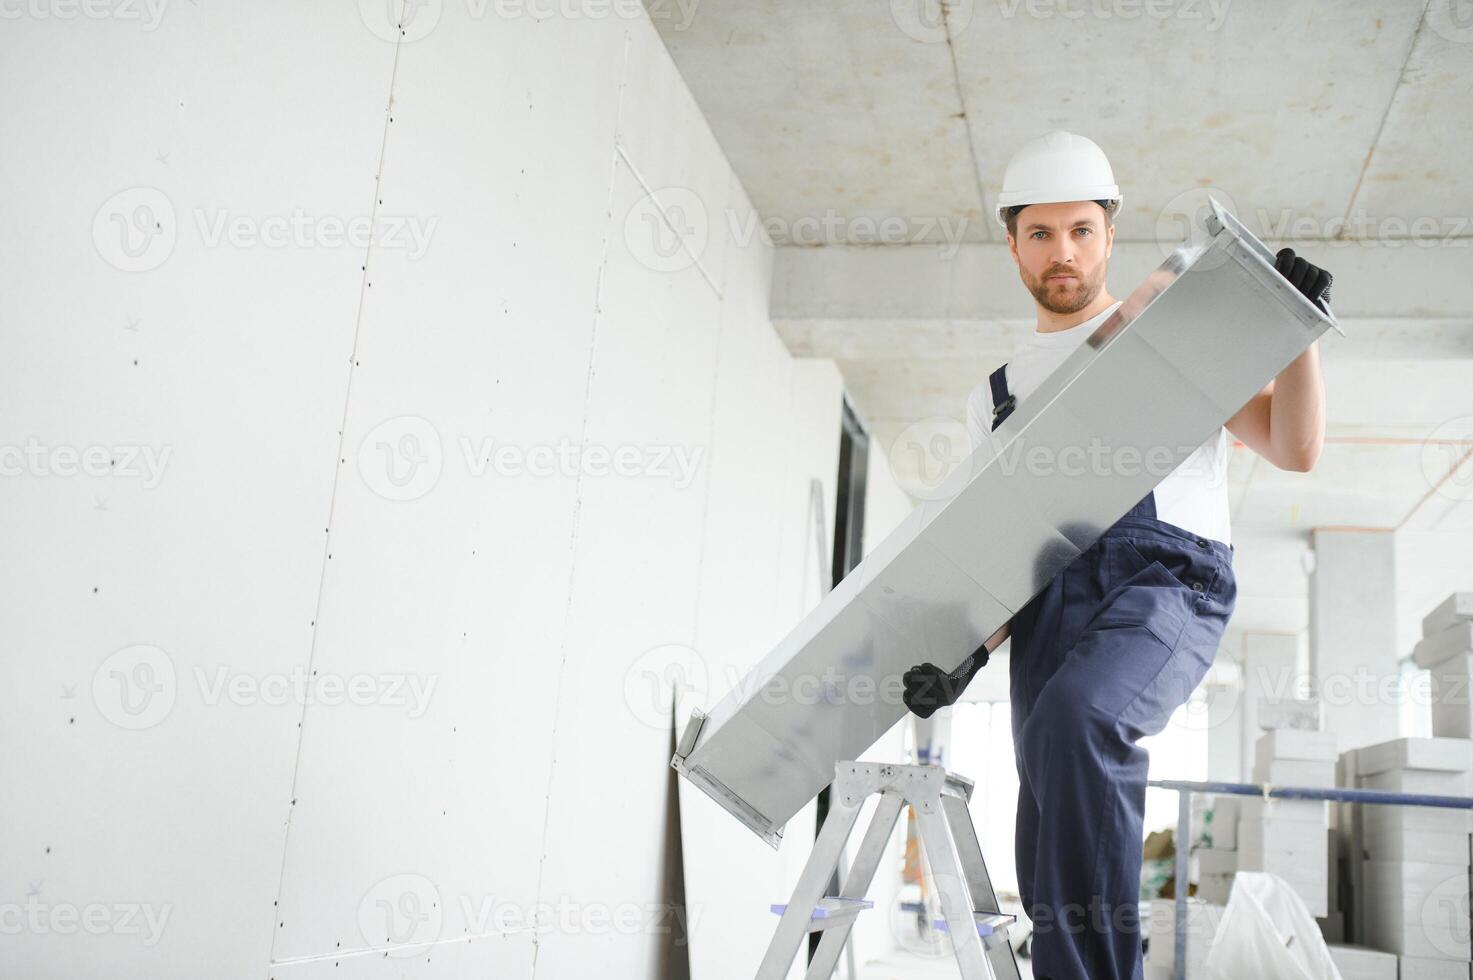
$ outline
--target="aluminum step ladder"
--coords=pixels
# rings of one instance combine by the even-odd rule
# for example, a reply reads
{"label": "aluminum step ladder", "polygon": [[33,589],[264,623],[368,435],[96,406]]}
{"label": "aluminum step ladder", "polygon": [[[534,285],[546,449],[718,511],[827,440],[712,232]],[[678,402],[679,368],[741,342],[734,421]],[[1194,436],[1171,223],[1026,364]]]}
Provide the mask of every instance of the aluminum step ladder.
{"label": "aluminum step ladder", "polygon": [[[1016,917],[1000,910],[968,808],[974,783],[937,765],[894,765],[846,761],[838,763],[827,816],[789,902],[781,908],[781,918],[756,976],[757,980],[783,980],[808,933],[821,930],[824,934],[805,974],[806,980],[830,979],[859,911],[872,906],[865,898],[899,817],[906,804],[915,809],[919,832],[963,980],[1019,980],[1020,974],[1007,934]],[[837,898],[824,895],[864,803],[876,793],[880,798]]]}

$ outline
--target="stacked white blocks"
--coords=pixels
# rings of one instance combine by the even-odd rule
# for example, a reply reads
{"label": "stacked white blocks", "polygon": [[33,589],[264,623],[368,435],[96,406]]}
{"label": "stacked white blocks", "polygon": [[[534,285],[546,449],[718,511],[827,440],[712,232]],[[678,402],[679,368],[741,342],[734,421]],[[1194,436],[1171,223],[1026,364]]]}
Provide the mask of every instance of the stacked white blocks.
{"label": "stacked white blocks", "polygon": [[[1173,975],[1175,952],[1175,908],[1172,900],[1153,900],[1150,905],[1148,933],[1150,940],[1144,971],[1146,980],[1169,980]],[[1205,903],[1197,898],[1189,898],[1187,904],[1186,929],[1186,977],[1191,978],[1203,976],[1206,958],[1225,911],[1223,905]]]}
{"label": "stacked white blocks", "polygon": [[1418,666],[1430,671],[1432,683],[1432,731],[1434,736],[1468,739],[1473,737],[1473,694],[1469,691],[1473,678],[1473,593],[1458,593],[1452,595],[1423,619],[1423,639],[1414,649],[1413,658]]}
{"label": "stacked white blocks", "polygon": [[[1473,815],[1467,810],[1364,804],[1361,816],[1361,845],[1364,856],[1358,888],[1362,935],[1359,942],[1400,956],[1402,978],[1450,976],[1465,980],[1470,976],[1469,835],[1473,830]],[[1359,788],[1397,793],[1455,796],[1473,796],[1473,740],[1434,737],[1399,739],[1356,750]]]}
{"label": "stacked white blocks", "polygon": [[1396,955],[1359,946],[1335,945],[1328,946],[1331,958],[1340,973],[1342,980],[1398,980],[1398,961]]}
{"label": "stacked white blocks", "polygon": [[[1244,798],[1241,803],[1237,859],[1238,869],[1270,872],[1285,880],[1304,902],[1311,915],[1321,917],[1327,915],[1329,866],[1327,803],[1319,801]],[[1336,743],[1333,733],[1286,728],[1266,732],[1255,744],[1254,781],[1261,784],[1316,788],[1332,788],[1335,780]]]}
{"label": "stacked white blocks", "polygon": [[1206,845],[1198,848],[1193,852],[1197,862],[1197,897],[1210,904],[1225,905],[1230,894],[1233,876],[1237,869],[1237,834],[1240,815],[1240,798],[1228,795],[1214,797],[1198,795],[1194,797],[1193,806],[1199,809],[1198,818],[1201,824],[1200,836]]}

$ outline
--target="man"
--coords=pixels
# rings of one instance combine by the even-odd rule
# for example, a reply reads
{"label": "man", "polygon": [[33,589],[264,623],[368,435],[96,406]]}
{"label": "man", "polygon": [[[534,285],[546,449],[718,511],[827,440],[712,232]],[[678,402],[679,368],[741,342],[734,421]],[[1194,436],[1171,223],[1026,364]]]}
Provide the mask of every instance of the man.
{"label": "man", "polygon": [[[1025,910],[1033,922],[1034,971],[1039,980],[1140,980],[1142,973],[1138,900],[1148,756],[1137,740],[1160,731],[1208,671],[1235,601],[1227,489],[1228,432],[1279,468],[1308,472],[1319,457],[1324,433],[1324,398],[1316,345],[1312,345],[1021,610],[967,662],[950,674],[928,663],[906,673],[906,704],[923,718],[956,698],[995,647],[1011,634],[1010,694],[1016,762],[1020,783],[1016,833],[1017,872]],[[1020,354],[977,387],[968,400],[968,426],[976,446],[1120,305],[1104,288],[1121,195],[1105,155],[1091,140],[1055,131],[1024,145],[1007,168],[997,213],[1022,281],[1036,301],[1037,325]],[[1283,248],[1275,267],[1312,301],[1323,305],[1330,276]]]}

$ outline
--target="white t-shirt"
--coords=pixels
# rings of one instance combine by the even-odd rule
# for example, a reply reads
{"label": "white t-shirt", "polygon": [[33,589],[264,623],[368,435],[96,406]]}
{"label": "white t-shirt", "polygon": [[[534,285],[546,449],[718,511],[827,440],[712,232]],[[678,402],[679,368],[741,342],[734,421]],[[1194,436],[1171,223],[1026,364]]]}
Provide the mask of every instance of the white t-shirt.
{"label": "white t-shirt", "polygon": [[[1158,519],[1202,536],[1230,544],[1230,514],[1226,475],[1229,453],[1226,428],[1219,428],[1217,434],[1202,445],[1156,486],[1154,493]],[[1022,350],[1007,363],[1006,378],[1009,391],[1019,405],[1120,305],[1119,301],[1095,317],[1062,331],[1032,333]],[[985,378],[971,393],[967,402],[967,425],[974,449],[981,445],[991,431],[993,407],[989,381]]]}

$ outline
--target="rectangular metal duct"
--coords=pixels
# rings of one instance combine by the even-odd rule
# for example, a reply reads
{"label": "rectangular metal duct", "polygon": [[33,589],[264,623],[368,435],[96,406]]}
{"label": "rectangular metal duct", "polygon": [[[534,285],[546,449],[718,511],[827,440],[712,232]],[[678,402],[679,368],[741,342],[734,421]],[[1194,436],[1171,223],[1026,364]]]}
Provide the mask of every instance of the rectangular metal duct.
{"label": "rectangular metal duct", "polygon": [[905,714],[899,678],[908,667],[926,660],[952,670],[1029,600],[1334,323],[1274,270],[1272,253],[1214,201],[1207,234],[1179,248],[949,477],[935,500],[923,504],[828,595],[708,715],[694,714],[672,762],[680,772],[775,847],[786,821],[833,780],[837,761],[856,759]]}

